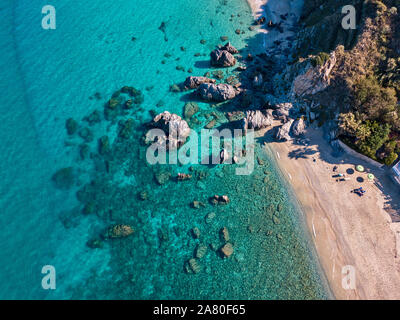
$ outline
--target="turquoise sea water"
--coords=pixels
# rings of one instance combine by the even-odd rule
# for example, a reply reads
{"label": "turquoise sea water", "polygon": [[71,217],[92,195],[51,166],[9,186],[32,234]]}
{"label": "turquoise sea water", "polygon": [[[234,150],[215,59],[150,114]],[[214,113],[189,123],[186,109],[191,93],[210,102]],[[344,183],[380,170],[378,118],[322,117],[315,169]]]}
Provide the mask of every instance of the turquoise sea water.
{"label": "turquoise sea water", "polygon": [[[220,36],[227,36],[236,47],[247,53],[246,45],[252,46],[255,32],[248,29],[253,19],[245,0],[118,1],[92,0],[51,1],[57,11],[57,30],[41,29],[41,9],[48,1],[31,0],[1,1],[0,7],[1,25],[1,90],[0,117],[2,142],[0,146],[0,218],[3,228],[0,238],[0,298],[59,299],[75,298],[138,299],[287,299],[311,299],[328,297],[323,278],[304,234],[300,213],[270,158],[258,146],[256,169],[251,176],[235,176],[233,166],[155,167],[147,165],[144,157],[145,149],[140,143],[144,123],[150,119],[150,110],[181,113],[188,96],[169,92],[170,85],[184,80],[190,67],[194,75],[202,75],[209,70],[208,53],[221,43]],[[81,119],[97,109],[102,116],[104,105],[113,93],[125,85],[133,86],[143,92],[144,104],[112,121],[103,120],[91,126]],[[125,239],[102,242],[103,248],[92,249],[86,245],[89,240],[98,239],[106,226],[116,223],[130,224],[136,230],[133,235]],[[77,120],[81,129],[88,127],[95,137],[87,144],[93,156],[82,161],[79,150],[83,142],[79,135],[67,136],[64,122],[71,117]],[[56,189],[50,178],[58,169],[72,166],[78,178],[73,188],[65,190]],[[199,262],[201,270],[198,274],[187,274],[184,267],[200,242],[208,247],[206,255]],[[57,273],[57,289],[51,292],[41,288],[41,267],[53,264]],[[222,259],[215,250],[222,245],[219,232],[222,227],[228,228],[235,252],[230,259]],[[205,125],[212,111],[221,116],[223,109],[199,102],[200,111],[191,127],[198,129]],[[153,176],[161,172],[170,172],[174,177],[179,172],[192,173],[193,180],[178,183],[172,179],[159,187]],[[112,144],[112,156],[104,160],[97,155],[97,138],[108,135]],[[119,122],[133,118],[133,131],[127,141],[117,138]],[[229,205],[214,207],[207,200],[214,194],[228,194],[231,200]],[[84,215],[81,210],[86,203],[95,208],[93,213]],[[195,200],[204,202],[206,206],[194,210],[189,204]],[[194,239],[190,231],[195,226],[201,231],[200,239]],[[213,211],[216,215],[211,223],[206,223],[205,216]],[[137,194],[146,191],[148,200],[141,201]],[[78,202],[76,194],[79,189],[83,195]],[[238,35],[236,29],[244,31]]]}

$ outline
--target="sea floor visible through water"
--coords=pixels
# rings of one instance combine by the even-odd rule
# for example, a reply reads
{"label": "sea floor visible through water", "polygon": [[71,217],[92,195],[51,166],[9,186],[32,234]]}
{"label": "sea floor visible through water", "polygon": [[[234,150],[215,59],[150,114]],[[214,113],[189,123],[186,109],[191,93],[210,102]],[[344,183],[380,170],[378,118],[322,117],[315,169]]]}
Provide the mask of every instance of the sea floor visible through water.
{"label": "sea floor visible through water", "polygon": [[[218,78],[241,77],[233,68],[219,70],[209,67],[209,52],[229,40],[244,55],[258,49],[257,31],[249,29],[254,20],[245,0],[163,1],[84,1],[52,1],[57,10],[57,30],[42,30],[40,26],[41,10],[45,1],[12,1],[0,12],[13,27],[10,34],[1,34],[10,51],[6,58],[8,78],[13,84],[4,85],[18,111],[4,110],[1,123],[10,130],[1,150],[4,178],[0,191],[5,195],[0,203],[1,221],[8,224],[7,231],[0,236],[4,249],[0,256],[1,261],[12,261],[2,265],[0,298],[102,299],[321,299],[329,297],[324,278],[305,232],[300,211],[273,162],[257,142],[255,170],[250,176],[235,175],[235,165],[151,166],[145,160],[146,147],[141,143],[146,124],[154,114],[167,110],[182,115],[184,105],[193,98],[186,92],[172,93],[169,86],[182,82],[188,75],[209,75]],[[209,104],[196,101],[200,109],[188,124],[197,131],[214,118],[217,126],[227,122],[224,113],[232,108],[231,104]],[[72,167],[75,177],[74,186],[66,190],[56,189],[50,178],[58,169]],[[124,239],[103,240],[100,235],[111,224],[130,224],[136,232]],[[41,265],[54,265],[57,271],[57,289],[49,292],[41,288]],[[226,227],[235,253],[229,258],[222,258],[218,249],[224,244],[220,230]],[[200,244],[207,248],[204,257],[197,260],[198,273],[187,272],[187,264]],[[118,91],[126,85],[138,89],[132,109],[123,108],[128,96]],[[216,194],[230,196],[229,205],[213,206],[208,199]],[[65,122],[69,117],[77,120],[78,130],[72,135],[67,135]],[[112,95],[119,100],[116,113],[103,114]],[[106,152],[98,153],[98,138],[108,137]],[[178,173],[190,173],[193,179],[178,182],[174,179]],[[171,177],[161,186],[154,177],[160,174]],[[197,209],[191,206],[194,200],[205,204]],[[194,239],[192,228],[198,228],[200,236]]]}

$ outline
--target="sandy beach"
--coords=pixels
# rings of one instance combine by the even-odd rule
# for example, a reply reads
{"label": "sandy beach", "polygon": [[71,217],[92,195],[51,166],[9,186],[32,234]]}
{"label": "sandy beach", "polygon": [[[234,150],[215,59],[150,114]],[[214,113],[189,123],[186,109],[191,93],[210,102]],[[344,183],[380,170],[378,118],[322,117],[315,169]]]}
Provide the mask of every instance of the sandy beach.
{"label": "sandy beach", "polygon": [[[295,142],[269,142],[264,145],[274,157],[280,169],[292,188],[305,214],[309,231],[315,245],[321,263],[336,299],[400,299],[400,262],[396,247],[396,234],[400,234],[400,225],[393,214],[400,199],[397,188],[389,178],[386,171],[373,167],[362,161],[346,154],[336,158],[331,155],[332,149],[322,136],[322,129],[308,128],[305,138],[309,140],[309,145],[305,146]],[[355,289],[343,289],[342,282],[343,276],[342,271],[344,266],[353,266],[355,273]],[[361,164],[376,177],[375,182],[368,182],[367,173],[359,173],[354,170],[356,164]],[[361,186],[367,191],[362,198],[350,191]],[[343,173],[350,180],[339,182],[334,177],[337,173]],[[336,165],[337,171],[332,170]]]}
{"label": "sandy beach", "polygon": [[[274,142],[271,135],[272,129],[265,133],[265,148],[275,159],[283,175],[291,186],[305,214],[310,236],[313,240],[321,264],[336,299],[400,299],[400,262],[399,258],[400,226],[396,212],[400,203],[399,188],[390,179],[386,171],[375,167],[359,159],[346,154],[333,158],[331,146],[323,139],[322,129],[312,126],[306,132],[307,145],[303,145],[304,141]],[[297,1],[249,0],[255,16],[259,16],[263,11],[277,15],[297,10],[299,6],[292,6]],[[353,266],[355,273],[355,289],[345,289],[342,284],[343,275],[342,271],[344,266]],[[363,165],[368,173],[373,173],[376,178],[374,182],[368,182],[366,173],[359,173],[353,170],[357,164]],[[350,191],[362,186],[367,192],[362,198]],[[345,174],[348,181],[337,182],[333,176],[339,173]],[[268,49],[269,37],[267,33],[265,43]],[[336,166],[336,173],[332,170]]]}

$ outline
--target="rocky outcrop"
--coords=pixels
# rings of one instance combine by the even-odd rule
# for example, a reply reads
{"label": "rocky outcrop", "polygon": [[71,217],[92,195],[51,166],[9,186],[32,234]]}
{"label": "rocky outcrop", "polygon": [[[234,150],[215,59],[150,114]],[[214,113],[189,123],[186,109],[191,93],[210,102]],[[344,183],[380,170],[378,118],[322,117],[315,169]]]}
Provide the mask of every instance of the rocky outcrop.
{"label": "rocky outcrop", "polygon": [[284,140],[288,141],[291,140],[290,134],[290,130],[292,125],[294,121],[295,120],[291,119],[290,120],[278,128],[276,135],[276,139],[280,140]]}
{"label": "rocky outcrop", "polygon": [[172,114],[167,111],[165,111],[157,115],[152,121],[151,125],[155,128],[161,129],[165,134],[165,136],[161,137],[155,132],[152,130],[148,131],[145,137],[145,141],[147,144],[154,143],[154,142],[161,146],[164,146],[168,149],[177,149],[185,143],[187,138],[190,134],[190,129],[186,121],[176,114]]}
{"label": "rocky outcrop", "polygon": [[269,115],[271,114],[265,114],[258,110],[256,111],[248,111],[246,112],[246,116],[243,120],[243,128],[246,132],[247,129],[253,129],[257,130],[265,128],[272,125],[273,118]]}
{"label": "rocky outcrop", "polygon": [[292,85],[290,95],[301,97],[307,95],[313,95],[317,93],[326,89],[330,84],[330,78],[331,72],[334,67],[336,63],[336,55],[333,51],[323,65],[319,66],[312,67],[311,63],[308,63],[306,68],[304,68],[302,72],[294,78]]}
{"label": "rocky outcrop", "polygon": [[236,63],[236,59],[229,51],[221,49],[217,49],[212,51],[210,55],[211,61],[211,65],[215,67],[230,67],[235,65]]}
{"label": "rocky outcrop", "polygon": [[187,77],[183,84],[184,89],[188,90],[190,89],[194,89],[198,88],[201,84],[206,83],[216,83],[216,80],[201,76],[190,76],[188,77]]}
{"label": "rocky outcrop", "polygon": [[295,120],[292,127],[292,132],[294,136],[299,136],[305,133],[305,122],[302,117],[299,119]]}
{"label": "rocky outcrop", "polygon": [[228,100],[233,99],[236,95],[236,90],[231,85],[225,84],[209,84],[205,83],[200,85],[196,92],[200,97],[208,101],[222,102]]}

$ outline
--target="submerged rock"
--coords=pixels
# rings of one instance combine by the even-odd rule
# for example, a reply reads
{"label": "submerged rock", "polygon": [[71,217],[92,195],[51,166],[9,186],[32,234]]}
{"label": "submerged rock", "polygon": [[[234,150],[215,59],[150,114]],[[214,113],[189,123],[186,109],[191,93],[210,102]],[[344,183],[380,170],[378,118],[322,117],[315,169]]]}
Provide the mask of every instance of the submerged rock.
{"label": "submerged rock", "polygon": [[201,84],[197,90],[196,93],[202,98],[208,101],[212,101],[221,102],[232,99],[236,96],[236,92],[234,88],[230,85],[226,84]]}
{"label": "submerged rock", "polygon": [[203,258],[205,255],[207,251],[207,246],[203,244],[199,244],[196,248],[195,253],[195,257],[199,259]]}
{"label": "submerged rock", "polygon": [[92,126],[97,123],[100,123],[101,121],[101,116],[99,111],[97,110],[95,110],[87,116],[82,119],[87,122],[88,122],[90,126]]}
{"label": "submerged rock", "polygon": [[223,227],[220,231],[222,239],[224,240],[222,241],[228,242],[230,239],[229,232],[227,228],[225,227]]}
{"label": "submerged rock", "polygon": [[197,103],[195,102],[187,102],[184,107],[184,109],[183,114],[185,119],[190,120],[194,114],[195,114],[199,111],[199,107]]}
{"label": "submerged rock", "polygon": [[227,243],[223,246],[222,246],[220,250],[223,255],[223,256],[228,258],[232,255],[234,251],[233,247],[231,243]]}
{"label": "submerged rock", "polygon": [[191,205],[192,208],[199,209],[202,207],[205,207],[205,204],[200,201],[196,201],[196,200],[192,202]]}
{"label": "submerged rock", "polygon": [[188,261],[189,268],[190,266],[190,271],[192,271],[194,273],[199,273],[201,270],[201,266],[200,266],[195,258],[193,258]]}
{"label": "submerged rock", "polygon": [[171,177],[171,173],[167,171],[160,171],[155,173],[155,179],[159,185],[162,185],[169,181],[170,177]]}
{"label": "submerged rock", "polygon": [[72,187],[74,185],[75,181],[75,173],[73,167],[67,167],[59,170],[52,176],[52,179],[56,187],[60,189],[68,189]]}
{"label": "submerged rock", "polygon": [[89,248],[94,249],[99,248],[103,248],[104,244],[102,240],[98,239],[92,239],[88,240],[86,244]]}
{"label": "submerged rock", "polygon": [[80,145],[79,149],[79,153],[82,160],[84,160],[88,158],[90,154],[90,148],[87,144],[84,144]]}
{"label": "submerged rock", "polygon": [[72,135],[77,132],[78,126],[78,122],[72,118],[70,118],[66,120],[66,128],[68,135]]}
{"label": "submerged rock", "polygon": [[89,142],[93,141],[94,137],[93,132],[88,128],[83,128],[79,131],[79,135],[85,142]]}
{"label": "submerged rock", "polygon": [[106,235],[107,238],[114,238],[112,239],[118,238],[122,238],[127,237],[132,234],[133,234],[134,231],[132,227],[128,225],[120,224],[116,225],[115,225],[108,228]]}
{"label": "submerged rock", "polygon": [[200,236],[200,230],[196,227],[195,227],[191,230],[192,236],[196,239],[198,239]]}
{"label": "submerged rock", "polygon": [[191,76],[187,77],[183,84],[183,85],[186,90],[199,88],[198,87],[202,84],[205,83],[215,83],[216,81],[215,79],[211,79],[207,77],[201,76]]}
{"label": "submerged rock", "polygon": [[213,212],[212,212],[208,214],[207,215],[205,218],[205,222],[208,224],[210,224],[216,216],[217,215]]}
{"label": "submerged rock", "polygon": [[176,92],[181,92],[181,88],[176,84],[174,84],[170,86],[170,91],[173,92],[178,93]]}
{"label": "submerged rock", "polygon": [[144,201],[148,199],[149,196],[147,191],[145,190],[141,191],[139,194],[139,198]]}
{"label": "submerged rock", "polygon": [[192,175],[183,173],[178,173],[177,178],[178,181],[183,181],[192,179]]}
{"label": "submerged rock", "polygon": [[103,155],[108,154],[111,150],[110,144],[108,136],[103,136],[99,139],[98,144],[98,146],[99,154]]}

